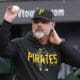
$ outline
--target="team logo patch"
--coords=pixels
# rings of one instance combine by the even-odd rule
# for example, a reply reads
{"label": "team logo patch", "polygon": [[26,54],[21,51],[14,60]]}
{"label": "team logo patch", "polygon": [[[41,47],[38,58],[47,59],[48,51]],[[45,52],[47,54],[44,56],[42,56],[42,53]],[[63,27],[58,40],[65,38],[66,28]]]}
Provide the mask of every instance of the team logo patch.
{"label": "team logo patch", "polygon": [[39,9],[38,15],[39,14],[40,15],[44,13],[46,11],[43,9]]}

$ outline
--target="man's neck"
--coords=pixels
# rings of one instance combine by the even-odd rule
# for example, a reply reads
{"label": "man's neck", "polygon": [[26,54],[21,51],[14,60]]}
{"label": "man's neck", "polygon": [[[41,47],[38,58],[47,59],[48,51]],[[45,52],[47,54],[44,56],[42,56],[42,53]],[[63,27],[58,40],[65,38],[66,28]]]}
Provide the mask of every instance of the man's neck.
{"label": "man's neck", "polygon": [[46,45],[48,43],[49,39],[48,37],[45,37],[39,40],[42,45]]}

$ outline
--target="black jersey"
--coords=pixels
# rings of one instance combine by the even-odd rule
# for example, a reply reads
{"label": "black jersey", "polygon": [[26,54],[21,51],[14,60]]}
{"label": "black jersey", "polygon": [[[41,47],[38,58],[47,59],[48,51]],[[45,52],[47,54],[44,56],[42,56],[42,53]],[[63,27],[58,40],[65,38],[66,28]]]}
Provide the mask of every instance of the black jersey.
{"label": "black jersey", "polygon": [[60,45],[56,45],[52,44],[49,42],[48,44],[44,45],[43,45],[35,38],[33,36],[32,32],[29,32],[25,37],[13,39],[14,40],[9,40],[9,36],[8,38],[9,33],[9,29],[11,24],[5,21],[4,21],[0,30],[0,55],[3,56],[7,56],[11,57],[14,61],[14,72],[16,80],[57,80],[58,70],[59,72],[60,63],[63,62],[67,63],[73,66],[80,67],[80,54],[77,50],[73,48],[68,45],[67,41],[62,42]]}

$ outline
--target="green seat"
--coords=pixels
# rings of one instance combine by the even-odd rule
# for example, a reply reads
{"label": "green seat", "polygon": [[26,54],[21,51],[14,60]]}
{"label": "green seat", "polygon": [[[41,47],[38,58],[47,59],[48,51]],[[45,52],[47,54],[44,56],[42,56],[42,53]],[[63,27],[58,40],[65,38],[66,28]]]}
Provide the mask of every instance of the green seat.
{"label": "green seat", "polygon": [[70,73],[70,74],[66,76],[64,80],[80,80],[77,76],[74,75],[74,73]]}

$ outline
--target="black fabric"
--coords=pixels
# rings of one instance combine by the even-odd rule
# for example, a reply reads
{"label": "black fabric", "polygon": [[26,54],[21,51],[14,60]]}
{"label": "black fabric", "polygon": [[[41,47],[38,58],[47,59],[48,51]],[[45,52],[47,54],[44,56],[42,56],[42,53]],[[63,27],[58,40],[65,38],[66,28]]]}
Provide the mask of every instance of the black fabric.
{"label": "black fabric", "polygon": [[[0,45],[1,43],[0,47],[1,51],[0,50],[0,55],[6,57],[4,56],[12,57],[14,62],[14,68],[15,80],[54,80],[52,79],[57,80],[58,71],[59,71],[60,64],[62,61],[72,65],[75,66],[80,67],[80,52],[78,52],[74,47],[74,49],[71,47],[69,45],[66,41],[61,43],[61,44],[57,46],[53,44],[50,43],[50,42],[46,45],[41,45],[39,41],[34,38],[32,32],[28,33],[25,37],[19,38],[14,39],[10,41],[8,37],[9,31],[10,30],[6,28],[10,26],[12,26],[6,22],[3,22],[5,25],[2,24],[1,30],[3,31],[0,31]],[[5,36],[2,36],[3,35]]]}
{"label": "black fabric", "polygon": [[53,13],[49,10],[43,9],[38,9],[35,13],[33,18],[31,19],[34,20],[40,18],[50,21],[54,21],[54,17]]}

